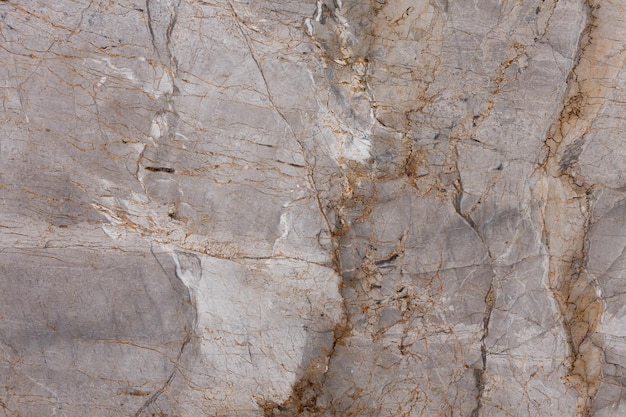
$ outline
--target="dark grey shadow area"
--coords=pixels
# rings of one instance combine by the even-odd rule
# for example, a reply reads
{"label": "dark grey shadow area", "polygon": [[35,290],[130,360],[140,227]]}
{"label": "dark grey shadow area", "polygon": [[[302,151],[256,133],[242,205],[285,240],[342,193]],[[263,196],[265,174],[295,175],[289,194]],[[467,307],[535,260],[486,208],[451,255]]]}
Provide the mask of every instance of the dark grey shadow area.
{"label": "dark grey shadow area", "polygon": [[0,407],[10,415],[122,416],[135,414],[168,380],[176,369],[182,347],[189,341],[195,315],[187,289],[176,277],[171,257],[167,254],[157,255],[150,252],[125,252],[118,250],[79,249],[11,249],[0,253]]}

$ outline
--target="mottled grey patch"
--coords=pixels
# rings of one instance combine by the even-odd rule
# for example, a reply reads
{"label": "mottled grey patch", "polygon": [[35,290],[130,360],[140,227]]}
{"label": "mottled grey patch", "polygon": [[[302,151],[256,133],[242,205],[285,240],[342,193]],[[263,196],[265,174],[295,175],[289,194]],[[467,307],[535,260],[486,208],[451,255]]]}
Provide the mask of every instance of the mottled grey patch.
{"label": "mottled grey patch", "polygon": [[583,140],[579,138],[572,143],[567,146],[559,163],[561,170],[564,171],[568,170],[573,164],[577,163],[580,156],[582,152]]}

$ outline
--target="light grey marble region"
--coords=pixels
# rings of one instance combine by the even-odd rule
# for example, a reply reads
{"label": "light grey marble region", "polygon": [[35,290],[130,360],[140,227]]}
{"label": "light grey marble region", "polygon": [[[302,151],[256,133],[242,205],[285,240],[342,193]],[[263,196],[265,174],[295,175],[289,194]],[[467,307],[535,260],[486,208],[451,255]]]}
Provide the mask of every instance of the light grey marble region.
{"label": "light grey marble region", "polygon": [[0,71],[2,83],[0,118],[0,417],[333,417],[626,417],[626,0],[0,0]]}

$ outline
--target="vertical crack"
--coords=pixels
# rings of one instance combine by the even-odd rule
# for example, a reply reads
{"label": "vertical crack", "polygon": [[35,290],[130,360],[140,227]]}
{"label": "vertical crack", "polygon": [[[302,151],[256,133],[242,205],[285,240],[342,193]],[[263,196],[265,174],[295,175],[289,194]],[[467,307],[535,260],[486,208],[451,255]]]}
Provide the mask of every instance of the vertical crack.
{"label": "vertical crack", "polygon": [[[306,174],[307,181],[313,193],[314,200],[321,217],[328,231],[331,247],[329,251],[331,256],[332,267],[338,275],[342,275],[339,250],[339,241],[343,233],[342,229],[333,226],[324,208],[320,191],[314,177],[315,159],[311,161],[306,147],[303,141],[294,130],[284,113],[274,99],[271,88],[252,42],[246,31],[232,2],[228,0],[227,3],[233,18],[261,78],[266,96],[273,111],[279,116],[298,146],[305,162]],[[258,404],[263,408],[265,416],[272,416],[285,413],[300,413],[304,411],[319,411],[316,404],[327,376],[327,370],[337,345],[347,332],[347,310],[344,299],[344,320],[334,328],[333,342],[329,351],[325,353],[326,369],[322,374],[312,369],[317,363],[312,363],[304,372],[293,386],[291,396],[282,404],[276,404],[271,401]],[[319,358],[311,362],[319,362]]]}
{"label": "vertical crack", "polygon": [[[178,64],[171,46],[171,37],[177,22],[180,5],[182,0],[173,1],[169,0],[158,1],[156,5],[153,0],[146,0],[145,4],[148,30],[149,31],[151,43],[156,54],[164,68],[172,79],[174,90],[176,87],[174,81],[177,76],[178,70]],[[168,105],[172,106],[171,99],[174,92],[166,92],[165,95]]]}
{"label": "vertical crack", "polygon": [[[157,134],[153,139],[158,142],[158,139],[173,140],[178,122],[178,116],[174,99],[178,91],[177,83],[178,73],[178,63],[171,46],[171,37],[177,22],[180,5],[182,0],[146,0],[145,5],[147,24],[152,46],[160,64],[160,69],[164,72],[160,79],[155,80],[156,85],[155,89],[161,93],[161,97],[157,99],[158,105],[155,113],[152,118],[151,125],[158,125]],[[146,149],[145,146],[137,161],[137,170],[139,170]],[[168,82],[163,86],[163,78],[166,77]],[[138,172],[134,175],[139,179]]]}
{"label": "vertical crack", "polygon": [[[473,370],[476,383],[477,394],[476,399],[476,407],[472,410],[471,417],[478,417],[482,406],[482,398],[485,387],[488,353],[486,342],[489,332],[489,326],[493,309],[495,304],[495,295],[494,282],[496,274],[492,266],[492,279],[484,299],[485,303],[485,309],[483,317],[482,330],[482,334],[480,340],[481,362],[481,368]],[[454,166],[457,175],[457,179],[454,183],[456,190],[452,203],[457,214],[462,217],[473,230],[476,235],[480,240],[487,253],[489,262],[493,266],[494,258],[478,227],[471,216],[471,212],[464,212],[461,206],[464,190],[461,174],[458,163],[459,157],[458,146],[454,145]]]}
{"label": "vertical crack", "polygon": [[477,402],[476,406],[472,412],[470,417],[478,417],[482,406],[482,398],[485,386],[485,376],[487,368],[487,360],[488,354],[486,344],[486,339],[489,333],[489,325],[492,313],[495,303],[495,298],[493,280],[485,297],[485,312],[483,320],[483,332],[480,341],[482,368],[475,370],[475,375],[477,391]]}
{"label": "vertical crack", "polygon": [[153,24],[152,14],[150,5],[152,1],[153,0],[146,0],[145,3],[146,12],[148,29],[149,29],[149,33],[151,38],[151,42],[155,50],[159,55],[159,49],[155,36]]}
{"label": "vertical crack", "polygon": [[[178,18],[178,11],[182,0],[173,1],[169,0],[163,0],[163,5],[159,0],[155,6],[153,0],[146,0],[145,5],[148,29],[153,47],[161,61],[168,60],[168,67],[175,73],[176,62],[171,49],[171,36]],[[160,30],[160,26],[165,26],[165,30]]]}

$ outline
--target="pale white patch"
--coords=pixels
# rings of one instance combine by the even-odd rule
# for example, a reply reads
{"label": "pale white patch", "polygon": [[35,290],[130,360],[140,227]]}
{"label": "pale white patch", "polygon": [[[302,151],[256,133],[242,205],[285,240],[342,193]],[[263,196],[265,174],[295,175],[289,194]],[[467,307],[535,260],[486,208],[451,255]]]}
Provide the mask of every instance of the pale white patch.
{"label": "pale white patch", "polygon": [[172,255],[175,265],[176,270],[176,274],[187,287],[191,289],[198,290],[200,281],[202,276],[202,271],[199,258],[192,254],[173,252]]}
{"label": "pale white patch", "polygon": [[280,231],[281,235],[275,239],[273,247],[272,254],[274,256],[283,254],[281,248],[283,248],[285,242],[293,225],[292,215],[291,211],[293,210],[289,206],[291,202],[287,202],[283,204],[284,210],[280,217]]}
{"label": "pale white patch", "polygon": [[184,140],[189,141],[189,138],[182,134],[178,132],[177,133],[176,131],[175,136],[182,137]]}
{"label": "pale white patch", "polygon": [[365,136],[357,136],[346,134],[344,137],[343,143],[341,149],[341,156],[345,159],[364,162],[371,157],[371,143]]}
{"label": "pale white patch", "polygon": [[172,78],[170,74],[165,70],[163,70],[163,74],[157,84],[157,87],[150,92],[154,97],[158,99],[164,95],[171,95],[173,92],[174,86]]}
{"label": "pale white patch", "polygon": [[350,26],[346,18],[342,15],[338,9],[335,9],[335,10],[334,14],[336,18],[346,30],[350,30]]}
{"label": "pale white patch", "polygon": [[281,237],[280,235],[279,239],[283,239],[287,238],[288,235],[291,227],[291,217],[289,211],[285,211],[287,212],[282,213],[280,217]]}
{"label": "pale white patch", "polygon": [[321,19],[322,13],[322,2],[321,0],[317,0],[316,5],[316,12],[314,16],[314,18],[318,23]]}
{"label": "pale white patch", "polygon": [[150,132],[150,136],[155,139],[157,139],[161,137],[161,130],[158,122],[156,121],[158,120],[153,119],[151,125]]}
{"label": "pale white patch", "polygon": [[132,69],[122,67],[118,67],[111,63],[111,59],[107,57],[108,58],[103,58],[103,61],[106,62],[107,66],[115,72],[120,75],[121,75],[129,80],[136,80],[135,75]]}
{"label": "pale white patch", "polygon": [[167,131],[168,125],[167,121],[164,115],[160,114],[155,116],[152,121],[149,135],[154,139],[158,139],[163,136],[163,134]]}
{"label": "pale white patch", "polygon": [[112,224],[102,224],[102,229],[105,234],[110,238],[114,240],[120,240],[124,237],[125,233],[124,229],[122,229]]}
{"label": "pale white patch", "polygon": [[143,203],[147,204],[150,202],[149,198],[145,195],[137,193],[133,191],[132,190],[131,195],[132,201],[136,203]]}
{"label": "pale white patch", "polygon": [[[316,347],[308,328],[315,316],[314,333],[330,333],[343,318],[341,297],[338,292],[339,276],[329,268],[294,260],[268,260],[267,264],[245,265],[238,262],[178,252],[174,255],[177,276],[188,286],[195,302],[197,317],[195,327],[198,337],[198,351],[204,372],[210,372],[214,379],[210,387],[206,386],[214,395],[236,391],[239,395],[227,397],[221,404],[222,409],[254,409],[257,405],[252,399],[256,397],[281,403],[289,397],[303,365],[311,359],[305,355],[309,346]],[[201,268],[197,275],[182,263],[186,261]],[[321,340],[319,348],[329,349],[331,345]],[[321,371],[328,363],[321,363]],[[189,373],[187,378],[193,378],[195,374]]]}
{"label": "pale white patch", "polygon": [[307,34],[310,36],[313,36],[314,32],[314,30],[310,18],[306,18],[304,21],[305,26]]}
{"label": "pale white patch", "polygon": [[122,222],[109,208],[104,206],[100,204],[92,203],[91,207],[98,211],[105,216],[109,223],[102,223],[101,227],[104,233],[112,239],[115,240],[119,240],[125,236],[126,230],[122,227],[120,227]]}

